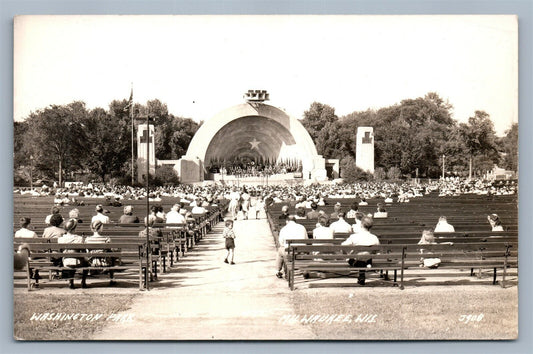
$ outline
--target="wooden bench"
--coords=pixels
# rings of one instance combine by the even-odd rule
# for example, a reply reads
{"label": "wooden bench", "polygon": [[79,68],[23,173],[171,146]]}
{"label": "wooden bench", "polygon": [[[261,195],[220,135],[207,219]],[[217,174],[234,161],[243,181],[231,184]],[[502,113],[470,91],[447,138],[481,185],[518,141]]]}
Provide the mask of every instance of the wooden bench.
{"label": "wooden bench", "polygon": [[[58,244],[57,242],[43,243],[34,243],[30,244],[31,254],[27,264],[27,284],[28,290],[39,284],[39,271],[57,272],[66,271],[90,271],[92,270],[114,272],[119,272],[127,270],[133,270],[138,272],[139,289],[143,289],[143,279],[145,284],[148,277],[148,268],[145,261],[146,243],[142,240],[137,239],[136,242],[114,242],[102,244]],[[64,266],[56,260],[64,258],[72,258],[87,259],[92,257],[111,259],[111,264],[107,266],[96,266],[88,265],[77,267],[70,267]],[[63,253],[65,249],[74,251],[75,252]],[[89,253],[96,250],[100,253]]]}
{"label": "wooden bench", "polygon": [[[404,272],[426,270],[424,273],[430,276],[436,276],[437,269],[454,270],[459,270],[470,269],[470,276],[474,276],[474,269],[493,271],[493,285],[497,284],[497,272],[500,268],[503,271],[500,285],[505,288],[506,275],[509,268],[518,268],[518,242],[516,240],[511,242],[481,242],[445,244],[407,245],[405,251],[404,268]],[[436,269],[428,269],[423,266],[422,258],[436,258],[440,259],[440,263]]]}
{"label": "wooden bench", "polygon": [[[344,246],[340,245],[343,239],[334,239],[332,240],[289,240],[288,257],[288,275],[289,287],[294,291],[294,278],[297,270],[303,274],[312,271],[327,273],[331,273],[342,276],[350,276],[354,271],[365,270],[394,271],[394,280],[393,285],[397,285],[397,272],[400,271],[399,288],[404,289],[404,277],[406,272],[416,270],[417,275],[421,271],[428,274],[435,273],[435,269],[423,268],[423,258],[440,258],[438,269],[456,270],[470,269],[470,275],[474,275],[474,269],[488,269],[493,271],[493,284],[496,284],[497,274],[498,269],[503,270],[501,286],[505,287],[506,276],[508,268],[518,268],[517,253],[518,242],[492,242],[419,245],[407,244],[391,244],[375,246]],[[363,258],[372,258],[372,268],[361,268],[351,267],[346,260],[350,258],[357,258],[358,252],[370,252]]]}
{"label": "wooden bench", "polygon": [[[331,240],[313,240],[323,243],[320,245],[301,245],[295,240],[291,242],[288,251],[288,278],[290,290],[294,290],[294,279],[297,269],[304,275],[310,272],[318,272],[340,276],[349,276],[360,271],[376,271],[387,272],[385,278],[387,279],[388,271],[393,271],[394,275],[393,286],[399,286],[403,289],[403,273],[400,279],[400,284],[397,283],[397,272],[403,270],[402,258],[404,253],[404,245],[352,246],[343,246],[339,244],[326,244]],[[348,259],[362,257],[366,259],[372,259],[372,263],[371,268],[365,267],[353,267],[348,264]],[[371,254],[365,255],[356,255],[361,252],[368,252]]]}

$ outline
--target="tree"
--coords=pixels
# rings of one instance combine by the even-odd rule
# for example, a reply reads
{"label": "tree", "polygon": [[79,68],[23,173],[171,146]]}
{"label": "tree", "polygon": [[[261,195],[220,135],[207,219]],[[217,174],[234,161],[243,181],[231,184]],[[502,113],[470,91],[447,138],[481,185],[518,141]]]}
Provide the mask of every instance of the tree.
{"label": "tree", "polygon": [[84,160],[84,167],[101,178],[102,182],[106,182],[106,177],[115,174],[123,170],[123,166],[130,157],[131,138],[129,133],[131,128],[126,119],[117,119],[101,108],[96,108],[90,112],[86,124],[86,129],[88,133],[86,139],[86,154]]}
{"label": "tree", "polygon": [[183,118],[175,117],[173,123],[173,129],[169,144],[171,148],[171,159],[177,159],[181,157],[186,154],[190,142],[198,129],[200,125],[191,119],[189,118]]}
{"label": "tree", "polygon": [[80,155],[84,155],[84,136],[85,130],[82,123],[87,113],[84,102],[73,102],[67,105],[53,105],[33,113],[27,118],[28,130],[26,136],[25,144],[32,150],[36,163],[36,168],[42,171],[48,171],[49,176],[53,177],[53,172],[57,163],[59,184],[62,185],[64,172],[72,171],[80,167]]}
{"label": "tree", "polygon": [[[355,156],[355,134],[359,126],[370,126],[374,128],[375,166],[387,169],[397,166],[403,174],[415,175],[418,169],[421,176],[434,176],[439,174],[439,159],[444,150],[444,145],[447,141],[456,123],[451,116],[452,106],[441,98],[435,92],[430,92],[423,97],[402,100],[400,104],[382,108],[376,111],[370,110],[351,113],[339,119],[339,124],[334,127],[335,132],[320,132],[324,135],[328,134],[328,140],[323,141],[332,143],[336,154],[342,153],[342,156],[350,155]],[[327,153],[331,148],[324,148]]]}
{"label": "tree", "polygon": [[493,163],[497,163],[499,159],[495,143],[496,138],[492,121],[491,122],[489,114],[483,111],[475,111],[474,117],[469,117],[467,124],[463,123],[460,124],[460,131],[465,143],[469,157],[469,178],[472,178],[473,166],[473,158],[477,155],[484,155],[493,161]]}
{"label": "tree", "polygon": [[179,179],[175,171],[172,166],[165,165],[156,168],[155,175],[152,180],[154,185],[162,186],[166,184],[179,184]]}
{"label": "tree", "polygon": [[518,123],[514,123],[509,130],[506,131],[506,134],[501,140],[502,147],[504,155],[503,160],[503,168],[510,170],[517,171],[518,169]]}
{"label": "tree", "polygon": [[345,156],[347,157],[342,158],[340,162],[340,168],[341,178],[343,178],[344,182],[349,183],[354,183],[358,181],[366,181],[371,180],[373,176],[364,171],[360,168],[356,166],[354,157],[349,156]]}
{"label": "tree", "polygon": [[301,122],[305,128],[306,128],[314,142],[316,146],[317,145],[320,132],[328,123],[332,123],[337,122],[338,118],[335,114],[335,109],[328,105],[316,102],[313,102],[308,110],[304,112],[304,117]]}
{"label": "tree", "polygon": [[25,122],[14,122],[14,129],[13,134],[14,142],[14,167],[16,168],[25,166],[29,163],[29,159],[31,152],[28,148],[28,144],[25,144],[25,139],[28,129],[28,123],[24,121]]}
{"label": "tree", "polygon": [[[464,137],[462,133],[463,129],[460,125],[455,125],[451,129],[447,139],[442,146],[442,154],[440,155],[445,155],[445,170],[453,172],[453,173],[462,175],[468,169],[469,161],[469,155],[466,153],[467,149]],[[442,156],[440,163],[442,164]]]}

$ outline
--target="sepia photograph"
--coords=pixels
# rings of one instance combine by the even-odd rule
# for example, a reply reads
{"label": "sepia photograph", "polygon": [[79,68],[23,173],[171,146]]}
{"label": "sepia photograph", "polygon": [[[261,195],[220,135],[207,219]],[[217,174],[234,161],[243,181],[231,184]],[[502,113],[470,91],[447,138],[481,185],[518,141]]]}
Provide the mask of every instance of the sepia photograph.
{"label": "sepia photograph", "polygon": [[14,17],[13,84],[13,338],[18,341],[129,340],[213,341],[242,340],[517,340],[519,331],[518,270],[518,132],[518,16],[506,15],[22,15]]}

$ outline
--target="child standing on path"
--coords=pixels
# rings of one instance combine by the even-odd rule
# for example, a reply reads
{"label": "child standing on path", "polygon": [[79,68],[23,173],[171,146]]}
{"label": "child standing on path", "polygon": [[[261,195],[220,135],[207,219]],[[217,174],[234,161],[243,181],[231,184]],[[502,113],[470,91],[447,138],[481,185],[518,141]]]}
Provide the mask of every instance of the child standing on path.
{"label": "child standing on path", "polygon": [[[233,220],[226,220],[225,223],[225,227],[223,231],[222,235],[225,239],[225,246],[227,250],[227,254],[225,259],[224,262],[233,265],[235,264],[233,260],[234,260],[234,252],[235,244],[234,240],[236,236],[233,230]],[[230,256],[231,253],[231,260],[232,261],[228,262],[228,259]]]}

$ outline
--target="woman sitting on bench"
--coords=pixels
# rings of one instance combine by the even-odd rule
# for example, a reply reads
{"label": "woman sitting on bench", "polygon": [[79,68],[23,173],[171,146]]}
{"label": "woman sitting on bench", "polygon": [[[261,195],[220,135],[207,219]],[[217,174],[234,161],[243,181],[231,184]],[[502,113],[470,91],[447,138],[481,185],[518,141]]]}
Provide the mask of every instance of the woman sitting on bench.
{"label": "woman sitting on bench", "polygon": [[503,226],[499,217],[497,214],[492,214],[487,216],[487,218],[491,226],[493,232],[498,231],[504,231]]}
{"label": "woman sitting on bench", "polygon": [[[86,244],[105,244],[110,242],[110,238],[100,235],[100,233],[103,229],[103,223],[99,220],[94,220],[90,226],[93,235],[86,238],[85,241]],[[89,264],[93,267],[108,267],[114,265],[115,259],[108,257],[95,257],[93,256],[89,258]],[[97,254],[101,256],[104,250],[93,249],[88,252],[93,255]],[[110,285],[114,285],[116,284],[113,280],[114,272],[109,270],[110,281]],[[92,272],[99,273],[101,271],[90,271]]]}
{"label": "woman sitting on bench", "polygon": [[[66,234],[65,234],[58,238],[58,244],[83,243],[83,237],[73,234],[77,226],[77,222],[76,219],[69,219],[65,226]],[[88,264],[84,258],[76,257],[63,257],[62,260],[63,266],[71,268],[82,267],[86,266]],[[75,269],[70,270],[62,270],[62,278],[69,278],[69,286],[71,289],[75,289],[74,282]],[[87,288],[86,282],[87,270],[83,270],[82,275],[81,288]],[[62,253],[75,253],[79,251],[65,249]]]}
{"label": "woman sitting on bench", "polygon": [[[432,230],[423,230],[421,239],[418,243],[418,245],[437,244],[434,234]],[[422,257],[420,261],[421,261],[420,267],[437,268],[441,262],[441,258],[426,258]],[[427,251],[423,249],[420,249],[420,254],[430,254],[432,253]],[[453,245],[453,242],[443,242],[443,244]]]}

